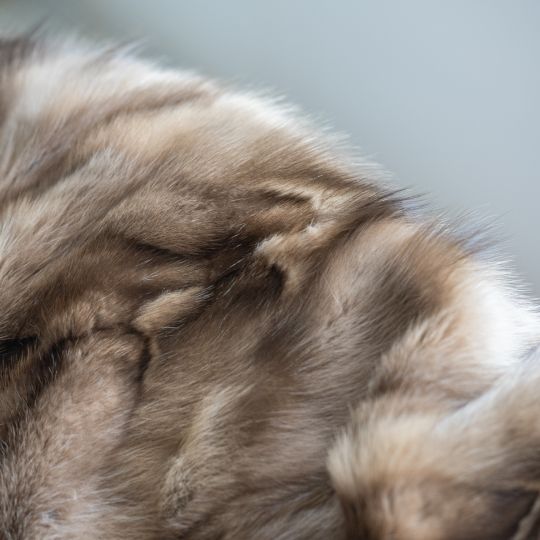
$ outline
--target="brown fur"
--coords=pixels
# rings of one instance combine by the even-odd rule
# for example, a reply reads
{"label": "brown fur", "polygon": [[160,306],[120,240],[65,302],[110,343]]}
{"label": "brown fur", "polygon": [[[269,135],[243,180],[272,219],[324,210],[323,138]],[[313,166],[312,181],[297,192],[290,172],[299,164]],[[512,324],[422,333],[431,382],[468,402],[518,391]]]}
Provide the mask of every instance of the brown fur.
{"label": "brown fur", "polygon": [[121,50],[31,38],[0,41],[0,437],[0,537],[7,539],[327,539],[462,540],[535,538],[540,484],[539,365],[531,351],[540,338],[540,325],[534,311],[510,289],[497,265],[487,262],[444,228],[407,211],[406,204],[383,187],[377,169],[364,163],[354,164],[334,143],[282,108],[264,99],[234,92],[192,75],[161,71]]}

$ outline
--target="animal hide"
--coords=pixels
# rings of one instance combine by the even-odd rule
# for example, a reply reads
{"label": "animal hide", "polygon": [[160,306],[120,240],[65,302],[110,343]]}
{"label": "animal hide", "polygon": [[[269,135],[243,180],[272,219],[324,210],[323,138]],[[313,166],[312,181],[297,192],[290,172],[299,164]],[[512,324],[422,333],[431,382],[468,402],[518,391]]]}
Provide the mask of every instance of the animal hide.
{"label": "animal hide", "polygon": [[459,234],[388,189],[379,168],[352,157],[330,136],[322,134],[284,105],[260,96],[238,92],[192,74],[161,69],[120,48],[28,36],[0,41],[0,537],[4,539],[232,540],[351,539],[380,540],[497,540],[538,538],[536,497],[540,487],[540,363],[534,349],[540,338],[540,319],[499,264],[487,255],[477,237]]}

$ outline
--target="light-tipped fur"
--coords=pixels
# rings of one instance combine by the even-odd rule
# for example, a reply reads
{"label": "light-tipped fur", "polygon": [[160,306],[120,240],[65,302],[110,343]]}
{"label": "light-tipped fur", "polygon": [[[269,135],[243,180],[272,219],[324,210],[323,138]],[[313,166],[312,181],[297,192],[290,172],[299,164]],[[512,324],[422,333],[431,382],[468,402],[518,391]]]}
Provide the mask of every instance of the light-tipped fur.
{"label": "light-tipped fur", "polygon": [[540,340],[540,323],[535,311],[513,289],[503,271],[442,225],[409,211],[405,202],[385,188],[375,166],[354,162],[333,142],[277,103],[231,90],[191,74],[162,70],[115,47],[94,48],[75,42],[30,37],[0,40],[0,537],[8,540],[51,539],[221,539],[520,540],[537,538],[540,474],[540,361],[533,350]]}

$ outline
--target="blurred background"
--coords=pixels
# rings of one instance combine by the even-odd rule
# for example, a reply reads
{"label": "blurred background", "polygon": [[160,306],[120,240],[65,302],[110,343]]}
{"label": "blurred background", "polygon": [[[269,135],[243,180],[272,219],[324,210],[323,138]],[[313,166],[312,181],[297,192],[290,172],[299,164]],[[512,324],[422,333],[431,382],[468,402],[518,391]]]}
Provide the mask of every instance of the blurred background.
{"label": "blurred background", "polygon": [[540,293],[540,254],[537,237],[540,230],[540,214],[537,210],[540,193],[540,8],[539,0],[392,0],[274,0],[270,1],[230,0],[224,2],[204,0],[0,0],[0,25],[3,30],[24,29],[43,20],[50,29],[77,31],[88,37],[143,41],[147,54],[169,65],[188,68],[241,85],[274,90],[335,130],[349,134],[351,143],[366,155],[380,162],[394,174],[394,183],[427,195],[434,208],[445,208],[457,213],[468,210],[495,220],[505,255],[511,256],[519,273],[538,297]]}

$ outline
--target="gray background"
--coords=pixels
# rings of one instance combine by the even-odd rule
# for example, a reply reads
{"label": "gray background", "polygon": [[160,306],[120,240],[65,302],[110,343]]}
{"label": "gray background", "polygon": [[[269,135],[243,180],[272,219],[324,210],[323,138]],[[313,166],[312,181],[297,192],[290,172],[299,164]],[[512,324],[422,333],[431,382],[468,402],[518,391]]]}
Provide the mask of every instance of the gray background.
{"label": "gray background", "polygon": [[345,1],[270,0],[184,1],[162,0],[0,0],[0,25],[5,29],[18,29],[45,18],[49,27],[79,31],[90,37],[143,39],[148,53],[169,64],[187,67],[243,85],[272,88],[337,130],[350,134],[351,143],[393,172],[397,185],[411,187],[415,193],[426,193],[434,208],[446,208],[455,213],[468,210],[495,220],[505,253],[513,256],[519,273],[540,295],[540,254],[537,248],[540,153],[540,2],[536,0],[393,0]]}

